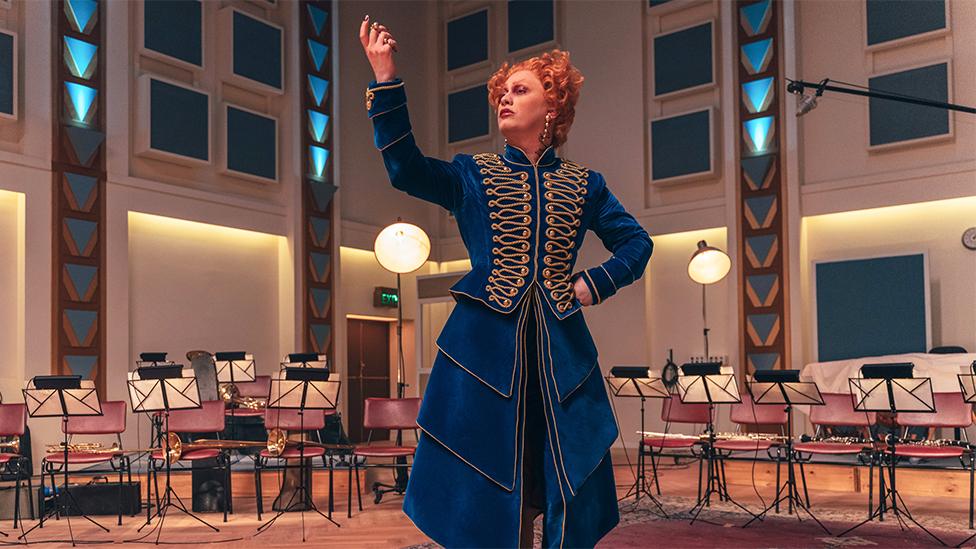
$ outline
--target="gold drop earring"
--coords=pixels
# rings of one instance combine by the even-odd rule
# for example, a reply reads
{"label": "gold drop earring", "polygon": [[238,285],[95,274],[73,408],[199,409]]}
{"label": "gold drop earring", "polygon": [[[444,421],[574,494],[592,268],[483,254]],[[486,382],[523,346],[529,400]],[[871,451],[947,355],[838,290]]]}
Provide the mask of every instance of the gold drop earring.
{"label": "gold drop earring", "polygon": [[548,144],[549,138],[549,133],[551,118],[551,113],[547,113],[545,119],[545,124],[544,129],[540,137],[540,142],[544,145]]}

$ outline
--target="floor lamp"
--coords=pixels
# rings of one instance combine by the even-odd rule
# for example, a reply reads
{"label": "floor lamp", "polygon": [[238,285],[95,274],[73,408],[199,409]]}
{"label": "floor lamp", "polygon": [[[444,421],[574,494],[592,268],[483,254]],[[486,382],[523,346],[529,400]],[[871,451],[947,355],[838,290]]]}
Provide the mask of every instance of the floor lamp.
{"label": "floor lamp", "polygon": [[404,360],[402,342],[402,310],[401,275],[418,270],[427,261],[430,251],[430,241],[428,235],[418,226],[402,222],[398,218],[397,222],[388,226],[381,231],[374,242],[374,253],[381,266],[387,270],[397,274],[397,323],[398,357],[397,380],[397,398],[403,398],[406,385],[405,381]]}
{"label": "floor lamp", "polygon": [[705,240],[697,242],[697,250],[693,253],[688,265],[688,274],[693,281],[702,285],[702,307],[705,362],[710,361],[708,339],[709,329],[707,324],[706,285],[717,283],[726,277],[731,268],[731,259],[725,252],[714,247],[708,246]]}
{"label": "floor lamp", "polygon": [[[397,343],[398,347],[397,370],[397,398],[404,399],[406,386],[404,357],[402,341],[402,306],[401,275],[415,271],[421,267],[428,259],[431,245],[428,235],[418,226],[403,222],[398,218],[397,222],[386,227],[378,235],[374,244],[374,253],[381,266],[397,275]],[[405,491],[407,483],[407,475],[404,467],[395,467],[395,485],[386,489],[381,489],[382,484],[378,483],[373,487],[377,503],[385,492],[394,491],[401,494]],[[402,431],[397,431],[396,446],[402,446]],[[406,464],[406,457],[397,457],[397,464]]]}

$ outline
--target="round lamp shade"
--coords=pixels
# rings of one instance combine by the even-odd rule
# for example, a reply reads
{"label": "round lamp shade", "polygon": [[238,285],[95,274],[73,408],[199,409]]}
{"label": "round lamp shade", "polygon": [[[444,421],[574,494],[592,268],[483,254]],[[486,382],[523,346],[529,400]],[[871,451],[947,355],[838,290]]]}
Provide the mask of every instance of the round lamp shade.
{"label": "round lamp shade", "polygon": [[696,283],[705,284],[713,284],[723,279],[729,272],[731,268],[731,259],[726,253],[716,248],[708,246],[703,239],[697,243],[698,248],[691,258],[688,265],[688,274]]}
{"label": "round lamp shade", "polygon": [[418,226],[407,223],[398,222],[388,226],[381,231],[374,242],[374,253],[381,266],[391,272],[403,274],[412,272],[420,268],[428,259],[431,246],[428,235]]}

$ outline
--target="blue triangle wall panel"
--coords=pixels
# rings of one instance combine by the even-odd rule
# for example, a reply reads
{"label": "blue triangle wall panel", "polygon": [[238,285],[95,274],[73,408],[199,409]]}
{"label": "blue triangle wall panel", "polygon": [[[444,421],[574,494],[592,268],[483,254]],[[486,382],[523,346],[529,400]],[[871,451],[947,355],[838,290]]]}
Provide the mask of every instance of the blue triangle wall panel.
{"label": "blue triangle wall panel", "polygon": [[320,323],[311,323],[309,333],[311,346],[314,352],[323,354],[328,352],[331,342],[331,325]]}
{"label": "blue triangle wall panel", "polygon": [[309,289],[309,300],[314,316],[321,319],[327,318],[331,302],[331,293],[329,289],[324,288],[313,287]]}
{"label": "blue triangle wall panel", "polygon": [[63,269],[63,279],[66,291],[72,300],[82,302],[87,302],[91,300],[95,293],[97,285],[97,275],[98,269],[96,266],[65,263]]}
{"label": "blue triangle wall panel", "polygon": [[309,252],[309,266],[313,280],[318,283],[327,283],[331,267],[331,258],[329,254],[314,252]]}
{"label": "blue triangle wall panel", "polygon": [[743,214],[749,225],[754,230],[758,230],[768,228],[772,225],[778,211],[777,199],[775,195],[764,195],[766,196],[750,197],[744,200],[745,207],[743,210]]}
{"label": "blue triangle wall panel", "polygon": [[756,314],[747,316],[747,332],[753,344],[758,347],[764,347],[772,345],[779,333],[780,327],[780,319],[778,314]]}
{"label": "blue triangle wall panel", "polygon": [[63,314],[62,323],[68,340],[73,347],[85,347],[89,346],[93,343],[97,330],[97,323],[98,311],[64,309]]}
{"label": "blue triangle wall panel", "polygon": [[774,163],[775,155],[765,155],[763,156],[748,157],[741,160],[741,165],[745,182],[750,190],[755,191],[762,190],[768,188],[770,184],[775,171]]}
{"label": "blue triangle wall panel", "polygon": [[91,255],[97,243],[97,222],[71,218],[65,218],[63,222],[63,236],[72,255],[86,257]]}
{"label": "blue triangle wall panel", "polygon": [[331,224],[329,219],[314,216],[310,216],[309,221],[309,230],[313,245],[320,248],[327,248]]}
{"label": "blue triangle wall panel", "polygon": [[316,36],[321,35],[325,27],[325,25],[328,19],[328,12],[327,12],[310,4],[308,6],[308,12],[314,32]]}
{"label": "blue triangle wall panel", "polygon": [[65,172],[62,186],[67,203],[72,210],[83,212],[90,212],[97,198],[97,178],[73,173]]}
{"label": "blue triangle wall panel", "polygon": [[98,356],[82,355],[65,355],[63,361],[64,371],[71,375],[79,375],[84,379],[92,379],[92,374],[97,364],[98,360]]}
{"label": "blue triangle wall panel", "polygon": [[755,307],[767,307],[772,305],[779,293],[779,276],[776,274],[762,274],[760,275],[751,275],[746,277],[746,291],[751,303]]}
{"label": "blue triangle wall panel", "polygon": [[64,132],[68,147],[68,152],[77,160],[77,164],[88,167],[92,164],[98,150],[104,140],[104,134],[99,131],[71,126],[64,126]]}

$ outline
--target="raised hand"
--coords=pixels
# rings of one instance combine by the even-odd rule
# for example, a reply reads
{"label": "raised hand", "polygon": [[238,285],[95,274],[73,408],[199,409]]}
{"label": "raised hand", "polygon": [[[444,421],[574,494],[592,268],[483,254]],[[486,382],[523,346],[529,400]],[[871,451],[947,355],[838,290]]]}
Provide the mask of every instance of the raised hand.
{"label": "raised hand", "polygon": [[361,24],[359,35],[360,41],[372,68],[376,82],[383,82],[393,80],[396,76],[396,70],[393,55],[397,51],[397,42],[385,26],[376,22],[370,23],[368,14]]}

